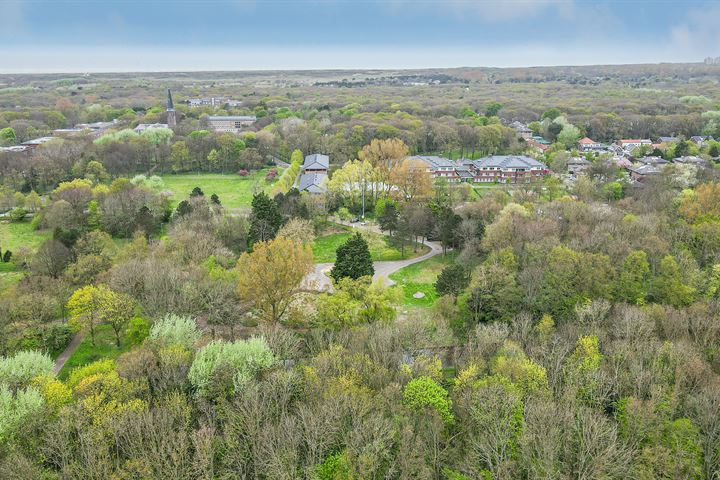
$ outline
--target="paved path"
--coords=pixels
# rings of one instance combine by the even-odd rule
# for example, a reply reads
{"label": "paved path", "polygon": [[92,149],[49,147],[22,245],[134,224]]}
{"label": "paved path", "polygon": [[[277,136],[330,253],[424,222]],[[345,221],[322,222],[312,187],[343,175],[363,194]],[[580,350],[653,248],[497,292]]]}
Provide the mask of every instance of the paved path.
{"label": "paved path", "polygon": [[75,351],[83,340],[84,336],[83,332],[79,332],[73,337],[71,341],[63,352],[59,355],[55,361],[54,367],[53,369],[55,374],[58,374],[61,369],[62,369],[66,362]]}
{"label": "paved path", "polygon": [[[425,241],[424,244],[430,248],[430,252],[415,258],[396,261],[377,261],[373,263],[375,270],[373,280],[383,279],[385,285],[393,285],[395,282],[389,278],[389,275],[407,266],[423,261],[441,253],[443,251],[440,243],[436,242]],[[334,264],[332,263],[320,263],[315,265],[315,270],[305,278],[304,282],[305,288],[309,289],[332,292],[332,282],[329,273]]]}

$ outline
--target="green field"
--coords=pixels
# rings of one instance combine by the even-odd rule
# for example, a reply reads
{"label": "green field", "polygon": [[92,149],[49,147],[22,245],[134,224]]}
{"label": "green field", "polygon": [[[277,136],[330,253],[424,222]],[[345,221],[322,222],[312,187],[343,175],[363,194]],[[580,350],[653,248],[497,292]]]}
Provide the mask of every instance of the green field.
{"label": "green field", "polygon": [[121,347],[116,347],[114,333],[110,325],[101,325],[96,328],[96,346],[92,345],[91,338],[88,331],[75,352],[70,357],[60,371],[58,376],[62,379],[66,379],[72,369],[81,366],[86,365],[100,359],[116,359],[123,353],[131,349],[134,345],[121,337],[122,341]]}
{"label": "green field", "polygon": [[[249,173],[245,178],[234,174],[173,174],[160,176],[166,185],[166,190],[173,192],[173,203],[176,204],[188,197],[194,187],[199,186],[208,197],[214,193],[218,195],[223,206],[230,208],[249,208],[254,194],[263,190],[268,191],[272,183],[266,182],[265,176],[269,168]],[[277,169],[280,177],[282,169]]]}
{"label": "green field", "polygon": [[[15,253],[21,247],[28,247],[32,250],[36,250],[42,243],[52,235],[49,231],[37,231],[32,229],[29,221],[14,223],[4,222],[0,224],[0,248],[4,254],[7,249]],[[0,263],[0,291],[3,291],[13,286],[22,279],[23,273],[16,270],[14,263]]]}
{"label": "green field", "polygon": [[[398,246],[393,243],[389,237],[377,233],[369,232],[362,232],[368,242],[371,255],[374,261],[390,261],[414,258],[428,252],[429,248],[423,245],[418,246],[417,251],[414,253],[412,245],[405,245],[404,257]],[[348,240],[352,234],[351,232],[345,232],[343,233],[335,233],[316,238],[312,245],[313,254],[316,263],[333,263],[336,258],[336,249]]]}
{"label": "green field", "polygon": [[[434,284],[438,276],[444,267],[452,263],[456,256],[456,252],[450,252],[444,255],[438,255],[418,263],[405,267],[390,275],[390,278],[403,288],[404,296],[404,304],[409,306],[424,307],[428,307],[434,304],[438,297]],[[421,298],[414,298],[413,295],[417,292],[422,292],[425,296]]]}

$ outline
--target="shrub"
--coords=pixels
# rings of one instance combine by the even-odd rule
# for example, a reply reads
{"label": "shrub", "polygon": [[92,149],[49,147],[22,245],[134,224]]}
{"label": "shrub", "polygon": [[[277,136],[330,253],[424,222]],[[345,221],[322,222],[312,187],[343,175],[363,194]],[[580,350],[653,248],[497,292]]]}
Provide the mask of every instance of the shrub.
{"label": "shrub", "polygon": [[32,379],[41,375],[50,374],[53,370],[53,361],[48,355],[37,351],[30,350],[26,351],[21,351],[10,357],[0,357],[0,383],[15,388],[29,385]]}
{"label": "shrub", "polygon": [[9,215],[12,222],[20,222],[24,220],[26,216],[27,213],[25,209],[20,207],[17,207],[12,210]]}
{"label": "shrub", "polygon": [[67,381],[68,386],[73,389],[81,382],[85,379],[91,376],[106,374],[114,371],[115,367],[115,362],[110,359],[105,359],[103,360],[99,360],[84,366],[73,369]]}
{"label": "shrub", "polygon": [[248,170],[244,169],[240,169],[237,173],[238,176],[244,177],[248,175],[249,174]]}
{"label": "shrub", "polygon": [[187,316],[180,316],[173,314],[168,314],[162,319],[155,322],[152,326],[149,332],[149,338],[166,345],[171,345],[178,344],[191,349],[201,335],[197,327],[195,320]]}
{"label": "shrub", "polygon": [[126,337],[131,344],[139,344],[149,335],[150,329],[150,322],[144,318],[137,316],[131,319],[126,330]]}
{"label": "shrub", "polygon": [[212,385],[212,379],[215,374],[220,372],[229,374],[232,378],[232,385],[220,385],[231,391],[236,391],[243,386],[258,372],[273,365],[275,358],[263,337],[256,337],[245,341],[238,341],[230,343],[221,341],[213,341],[198,351],[188,373],[188,378],[200,395],[207,395],[211,387],[218,387],[218,385]]}

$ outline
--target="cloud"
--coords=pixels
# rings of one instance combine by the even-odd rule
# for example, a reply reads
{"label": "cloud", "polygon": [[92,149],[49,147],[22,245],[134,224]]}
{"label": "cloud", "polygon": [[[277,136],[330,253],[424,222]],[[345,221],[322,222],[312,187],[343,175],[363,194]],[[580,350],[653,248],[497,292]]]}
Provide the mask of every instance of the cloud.
{"label": "cloud", "polygon": [[720,5],[716,4],[705,8],[697,8],[689,11],[681,23],[676,24],[671,27],[670,34],[670,48],[679,52],[694,53],[696,60],[701,60],[701,56],[709,55],[716,56],[720,55],[720,30],[717,25],[717,22],[720,17]]}
{"label": "cloud", "polygon": [[500,22],[536,16],[553,10],[564,18],[570,18],[574,10],[574,0],[388,0],[387,5],[394,11],[401,14],[413,10],[425,13],[431,12],[437,15],[451,15],[457,18],[493,22]]}

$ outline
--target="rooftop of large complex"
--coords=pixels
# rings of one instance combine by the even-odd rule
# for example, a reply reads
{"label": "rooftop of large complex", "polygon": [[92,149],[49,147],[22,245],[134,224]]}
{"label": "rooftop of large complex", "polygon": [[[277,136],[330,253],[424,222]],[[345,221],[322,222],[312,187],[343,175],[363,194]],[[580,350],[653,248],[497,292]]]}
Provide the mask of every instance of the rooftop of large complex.
{"label": "rooftop of large complex", "polygon": [[298,191],[307,191],[311,193],[321,193],[325,191],[325,182],[327,178],[327,174],[321,173],[304,173],[300,178],[298,184]]}
{"label": "rooftop of large complex", "polygon": [[250,121],[254,122],[257,118],[254,116],[208,116],[208,121]]}

